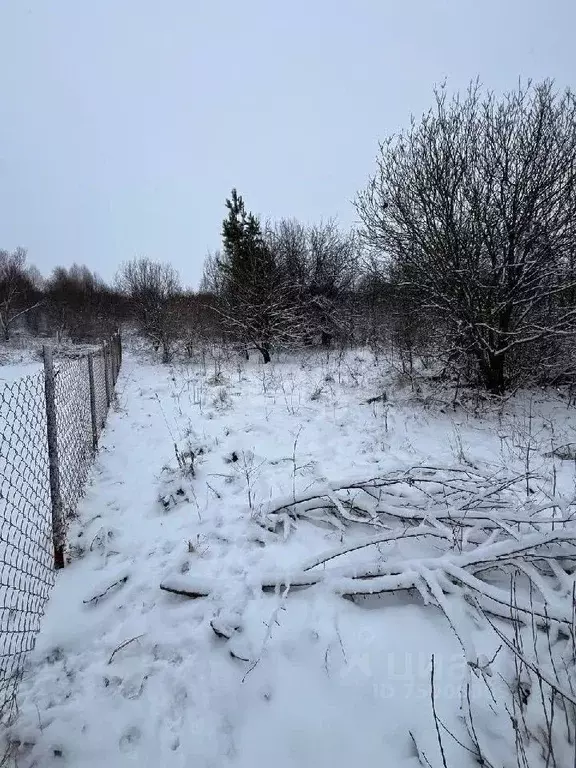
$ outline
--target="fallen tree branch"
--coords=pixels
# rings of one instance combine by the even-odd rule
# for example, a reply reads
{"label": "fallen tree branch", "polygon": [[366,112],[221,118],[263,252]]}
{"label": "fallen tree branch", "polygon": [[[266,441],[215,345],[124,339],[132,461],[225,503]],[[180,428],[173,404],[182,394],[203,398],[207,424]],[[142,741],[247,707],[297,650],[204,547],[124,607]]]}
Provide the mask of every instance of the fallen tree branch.
{"label": "fallen tree branch", "polygon": [[124,648],[131,643],[143,637],[144,633],[127,640],[122,643],[116,648],[115,648],[110,657],[107,664],[111,664],[113,660],[115,655]]}
{"label": "fallen tree branch", "polygon": [[[525,475],[507,477],[500,474],[486,475],[475,469],[417,467],[387,476],[330,485],[278,503],[264,518],[272,525],[281,524],[287,533],[299,518],[332,523],[344,536],[351,526],[367,523],[381,529],[381,533],[350,542],[314,557],[292,569],[250,576],[251,586],[262,591],[297,590],[318,586],[344,597],[363,597],[398,591],[417,592],[425,604],[435,604],[444,612],[457,634],[456,618],[445,595],[459,593],[469,604],[500,618],[547,626],[572,627],[571,595],[576,583],[576,526],[567,503],[525,501]],[[176,573],[162,582],[161,589],[197,599],[224,590],[226,585]],[[512,617],[509,592],[498,584],[516,574],[539,592],[539,601],[518,598]],[[380,549],[390,544],[396,548],[392,557]],[[422,545],[431,542],[430,552],[422,556]],[[562,509],[562,518],[555,518],[547,513]]]}
{"label": "fallen tree branch", "polygon": [[388,529],[395,520],[415,525],[431,521],[453,528],[472,528],[480,530],[503,529],[509,535],[516,535],[514,528],[524,526],[535,528],[572,522],[575,514],[556,517],[543,514],[552,508],[549,503],[541,507],[525,504],[526,512],[519,512],[518,495],[515,491],[521,492],[526,482],[526,474],[503,478],[497,474],[491,477],[470,469],[422,467],[418,466],[383,477],[330,485],[279,502],[261,518],[260,523],[272,531],[282,526],[286,532],[287,520],[307,519],[313,522],[328,523],[339,529],[353,523]]}
{"label": "fallen tree branch", "polygon": [[117,588],[119,588],[125,584],[128,579],[128,575],[127,575],[110,584],[102,593],[97,594],[90,598],[82,601],[85,604],[95,604],[99,601]]}
{"label": "fallen tree branch", "polygon": [[195,599],[209,596],[211,592],[211,589],[199,588],[196,586],[192,586],[186,581],[179,582],[174,576],[173,579],[167,580],[160,584],[160,589],[167,592]]}

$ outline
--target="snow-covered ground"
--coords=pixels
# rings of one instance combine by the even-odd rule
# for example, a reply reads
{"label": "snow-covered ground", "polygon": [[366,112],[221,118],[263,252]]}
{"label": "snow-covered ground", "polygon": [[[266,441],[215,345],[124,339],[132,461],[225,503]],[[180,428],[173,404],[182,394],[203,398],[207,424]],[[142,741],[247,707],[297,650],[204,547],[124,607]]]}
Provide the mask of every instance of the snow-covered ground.
{"label": "snow-covered ground", "polygon": [[[493,412],[477,415],[428,403],[397,386],[366,351],[343,355],[313,353],[264,366],[234,359],[215,367],[198,365],[161,367],[127,355],[118,385],[118,405],[111,413],[87,493],[69,530],[71,563],[59,576],[20,690],[20,716],[9,735],[19,768],[59,766],[120,768],[130,765],[162,767],[309,767],[417,768],[424,753],[432,766],[442,766],[430,695],[430,659],[435,658],[435,707],[446,728],[461,734],[459,687],[467,669],[463,648],[443,612],[408,591],[350,600],[322,582],[308,589],[287,588],[278,577],[278,589],[264,592],[259,588],[269,573],[290,574],[321,553],[374,534],[367,526],[285,519],[274,532],[265,526],[278,499],[292,500],[313,487],[328,493],[345,479],[367,480],[418,466],[479,468],[492,474],[526,467],[526,439],[530,440],[530,471],[555,466],[557,491],[569,497],[574,487],[574,463],[544,456],[551,444],[570,443],[576,419],[564,400],[551,398],[518,398],[503,417]],[[493,631],[453,601],[467,642],[486,661],[501,643]],[[437,551],[435,544],[392,542],[371,547],[373,562]],[[472,764],[470,756],[445,736],[447,757],[453,766]],[[506,726],[487,717],[479,724],[496,744]],[[192,584],[203,596],[194,599],[163,590]],[[388,398],[366,402],[386,390]],[[489,698],[477,685],[474,696]]]}
{"label": "snow-covered ground", "polygon": [[44,344],[50,346],[53,350],[56,358],[76,357],[87,352],[92,352],[98,349],[97,345],[88,343],[82,344],[75,344],[67,340],[60,342],[53,338],[32,337],[25,335],[15,337],[8,342],[0,342],[0,386],[5,383],[12,383],[23,377],[38,373],[42,368],[42,352]]}
{"label": "snow-covered ground", "polygon": [[18,352],[11,350],[7,351],[0,348],[0,385],[7,383],[11,383],[25,376],[34,374],[41,370],[42,364],[40,357],[31,353],[28,351]]}

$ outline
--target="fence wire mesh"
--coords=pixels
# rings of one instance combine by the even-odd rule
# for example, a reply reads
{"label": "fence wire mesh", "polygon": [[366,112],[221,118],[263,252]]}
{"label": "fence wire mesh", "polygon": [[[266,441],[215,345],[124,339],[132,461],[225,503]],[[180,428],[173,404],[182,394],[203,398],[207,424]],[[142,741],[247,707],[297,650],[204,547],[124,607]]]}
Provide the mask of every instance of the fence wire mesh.
{"label": "fence wire mesh", "polygon": [[43,373],[0,387],[0,423],[2,431],[0,438],[0,718],[4,720],[11,715],[17,682],[21,673],[25,654],[32,648],[49,591],[54,579],[51,528],[51,513],[46,444],[46,422]]}
{"label": "fence wire mesh", "polygon": [[65,521],[73,514],[83,490],[90,466],[93,450],[93,442],[90,401],[90,390],[87,357],[55,363],[55,397],[57,424],[57,441],[60,475],[60,487],[63,514]]}
{"label": "fence wire mesh", "polygon": [[93,356],[94,383],[94,387],[96,395],[96,415],[98,436],[100,435],[105,421],[108,408],[107,398],[106,383],[105,358],[103,354],[100,353]]}
{"label": "fence wire mesh", "polygon": [[[121,361],[121,340],[117,333],[98,353],[71,359],[56,360],[52,366],[51,353],[46,352],[44,371],[0,386],[0,724],[8,724],[14,715],[17,684],[23,673],[26,655],[33,647],[50,590],[54,582],[57,534],[65,538],[66,523],[74,513],[83,492],[99,437],[102,431]],[[54,414],[52,436],[48,413]]]}

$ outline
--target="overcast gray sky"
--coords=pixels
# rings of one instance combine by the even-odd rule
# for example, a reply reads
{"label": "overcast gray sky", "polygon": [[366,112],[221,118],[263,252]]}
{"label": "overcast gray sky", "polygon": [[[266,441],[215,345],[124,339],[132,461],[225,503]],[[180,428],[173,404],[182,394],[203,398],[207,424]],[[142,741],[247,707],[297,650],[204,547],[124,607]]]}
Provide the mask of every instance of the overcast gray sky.
{"label": "overcast gray sky", "polygon": [[0,247],[27,246],[30,260],[46,274],[57,264],[85,263],[109,280],[122,260],[142,255],[175,263],[187,285],[197,285],[206,251],[218,248],[224,199],[235,185],[250,208],[264,217],[296,216],[306,221],[335,215],[346,227],[355,221],[351,200],[373,169],[378,140],[407,124],[411,113],[419,114],[430,105],[433,85],[448,77],[449,89],[461,88],[478,74],[485,85],[500,91],[514,86],[518,77],[555,77],[559,86],[573,85],[576,74],[576,0],[242,0],[0,0]]}

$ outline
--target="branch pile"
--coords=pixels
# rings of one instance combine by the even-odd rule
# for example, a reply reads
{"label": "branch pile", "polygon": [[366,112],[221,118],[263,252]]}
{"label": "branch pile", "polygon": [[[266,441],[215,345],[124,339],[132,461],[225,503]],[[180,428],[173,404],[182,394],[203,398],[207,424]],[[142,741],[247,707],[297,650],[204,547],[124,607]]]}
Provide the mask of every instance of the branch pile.
{"label": "branch pile", "polygon": [[[279,503],[261,519],[261,524],[286,536],[303,520],[329,525],[343,532],[355,532],[356,540],[322,554],[288,572],[270,572],[260,577],[259,584],[263,590],[305,588],[320,584],[338,594],[349,597],[374,595],[405,590],[418,593],[426,604],[437,604],[451,621],[450,595],[457,593],[469,603],[502,618],[511,619],[510,579],[526,583],[525,598],[516,595],[514,619],[567,630],[573,621],[572,598],[575,587],[576,553],[576,507],[556,499],[525,500],[526,476],[483,475],[478,470],[418,467],[365,481],[341,484]],[[169,577],[161,588],[197,597],[211,593],[216,585],[196,584],[191,575]],[[358,539],[356,534],[368,526],[372,534]]]}

